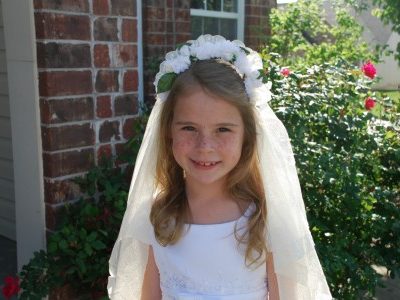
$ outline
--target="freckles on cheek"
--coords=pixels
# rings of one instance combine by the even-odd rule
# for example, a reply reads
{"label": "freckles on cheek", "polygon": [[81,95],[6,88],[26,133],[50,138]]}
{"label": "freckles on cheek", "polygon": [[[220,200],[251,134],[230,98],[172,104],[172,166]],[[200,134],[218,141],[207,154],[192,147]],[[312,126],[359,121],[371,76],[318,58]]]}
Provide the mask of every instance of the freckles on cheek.
{"label": "freckles on cheek", "polygon": [[174,139],[173,137],[172,144],[173,148],[178,149],[184,149],[190,147],[192,145],[192,141],[186,137],[175,137]]}

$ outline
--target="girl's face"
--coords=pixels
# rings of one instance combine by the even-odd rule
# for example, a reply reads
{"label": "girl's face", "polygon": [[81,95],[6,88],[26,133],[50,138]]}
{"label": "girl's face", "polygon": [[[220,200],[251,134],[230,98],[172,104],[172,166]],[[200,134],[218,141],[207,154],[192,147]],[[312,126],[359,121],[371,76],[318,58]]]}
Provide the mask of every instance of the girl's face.
{"label": "girl's face", "polygon": [[177,98],[172,123],[172,148],[174,157],[178,164],[185,170],[187,183],[207,184],[218,183],[223,184],[227,175],[237,164],[241,156],[244,133],[244,126],[242,118],[238,109],[234,106],[221,98],[212,95],[205,92],[200,88],[195,88],[193,92]]}

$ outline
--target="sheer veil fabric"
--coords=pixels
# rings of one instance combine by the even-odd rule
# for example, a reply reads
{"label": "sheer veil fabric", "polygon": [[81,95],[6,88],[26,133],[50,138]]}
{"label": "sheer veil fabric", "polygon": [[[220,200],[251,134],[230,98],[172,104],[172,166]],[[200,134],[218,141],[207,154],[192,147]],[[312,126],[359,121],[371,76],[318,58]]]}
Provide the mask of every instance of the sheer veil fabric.
{"label": "sheer veil fabric", "polygon": [[[266,197],[268,214],[267,219],[267,234],[266,238],[267,246],[273,254],[274,260],[274,266],[278,281],[280,300],[324,300],[332,299],[324,274],[317,255],[307,221],[304,204],[291,145],[286,129],[283,124],[277,117],[268,104],[268,95],[257,95],[258,99],[254,102],[257,119],[257,143],[260,166]],[[127,207],[118,237],[111,254],[109,265],[108,291],[110,299],[121,299],[140,300],[143,277],[148,255],[148,246],[154,239],[153,229],[149,219],[152,202],[156,193],[155,182],[155,172],[159,138],[158,133],[160,115],[164,101],[157,96],[157,100],[151,112],[137,159],[128,197]]]}

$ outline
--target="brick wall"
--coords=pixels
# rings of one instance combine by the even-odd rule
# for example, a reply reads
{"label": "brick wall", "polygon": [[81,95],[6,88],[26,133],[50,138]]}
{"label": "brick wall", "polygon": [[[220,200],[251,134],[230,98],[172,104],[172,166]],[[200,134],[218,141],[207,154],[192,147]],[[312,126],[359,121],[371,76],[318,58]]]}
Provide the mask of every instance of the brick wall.
{"label": "brick wall", "polygon": [[259,50],[266,41],[264,38],[270,34],[270,29],[269,25],[268,20],[269,11],[273,8],[277,6],[276,0],[249,0],[245,2],[245,44],[255,50]]}
{"label": "brick wall", "polygon": [[143,45],[144,67],[144,89],[146,102],[152,103],[154,100],[154,87],[153,85],[154,77],[158,70],[160,59],[164,57],[166,53],[176,48],[177,45],[191,39],[190,26],[190,0],[162,0],[158,1],[152,0],[143,0]]}
{"label": "brick wall", "polygon": [[46,225],[48,231],[56,230],[63,203],[78,199],[80,195],[79,187],[70,180],[76,177],[81,176],[96,164],[101,156],[115,154],[121,151],[123,143],[132,135],[132,124],[135,116],[138,112],[137,25],[136,0],[34,0],[39,84],[44,178],[45,185]]}

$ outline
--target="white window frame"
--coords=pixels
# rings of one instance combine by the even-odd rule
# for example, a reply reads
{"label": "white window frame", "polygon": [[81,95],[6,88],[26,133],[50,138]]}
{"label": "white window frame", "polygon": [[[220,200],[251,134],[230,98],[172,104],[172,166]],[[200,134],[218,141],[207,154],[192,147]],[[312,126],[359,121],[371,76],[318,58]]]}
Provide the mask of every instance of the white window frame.
{"label": "white window frame", "polygon": [[[245,1],[243,0],[238,0],[237,4],[238,6],[238,11],[237,13],[231,12],[215,11],[202,9],[190,9],[190,15],[192,16],[205,17],[218,18],[229,19],[233,19],[237,20],[237,39],[244,41],[244,29],[245,7]],[[223,7],[223,0],[221,0],[221,7]]]}

